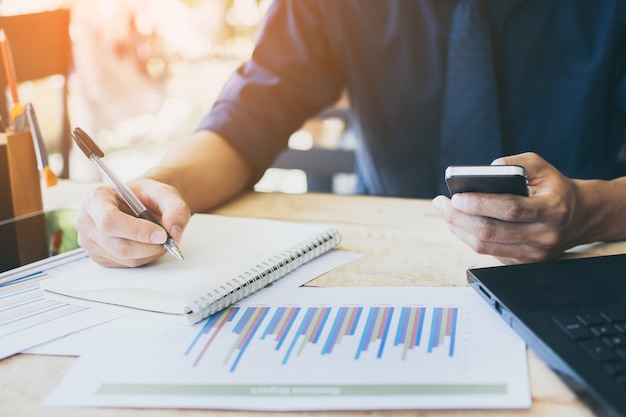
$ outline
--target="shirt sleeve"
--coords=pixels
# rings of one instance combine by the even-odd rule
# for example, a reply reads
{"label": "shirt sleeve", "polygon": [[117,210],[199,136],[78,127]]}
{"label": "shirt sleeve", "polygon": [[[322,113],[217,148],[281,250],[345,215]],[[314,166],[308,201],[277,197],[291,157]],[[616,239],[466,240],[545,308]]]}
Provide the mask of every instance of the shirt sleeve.
{"label": "shirt sleeve", "polygon": [[302,125],[305,120],[337,100],[342,89],[342,77],[332,56],[327,29],[323,27],[323,15],[314,0],[275,0],[270,7],[250,59],[239,67],[228,80],[209,113],[204,117],[198,128],[214,131],[226,139],[254,164],[256,181],[286,146],[289,136]]}

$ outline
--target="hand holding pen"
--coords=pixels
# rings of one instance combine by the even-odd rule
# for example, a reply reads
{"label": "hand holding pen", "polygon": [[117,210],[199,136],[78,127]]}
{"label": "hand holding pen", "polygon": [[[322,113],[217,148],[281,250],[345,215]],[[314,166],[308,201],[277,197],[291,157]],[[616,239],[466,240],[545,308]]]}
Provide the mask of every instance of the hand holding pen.
{"label": "hand holding pen", "polygon": [[[145,206],[110,167],[103,158],[104,154],[91,138],[81,128],[75,128],[72,133],[73,138],[79,147],[85,154],[98,168],[105,177],[113,186],[121,197],[131,209],[136,216],[150,221],[156,224],[159,224],[153,215],[149,212]],[[169,233],[167,233],[167,239],[162,245],[174,256],[181,261],[184,259],[180,250]]]}

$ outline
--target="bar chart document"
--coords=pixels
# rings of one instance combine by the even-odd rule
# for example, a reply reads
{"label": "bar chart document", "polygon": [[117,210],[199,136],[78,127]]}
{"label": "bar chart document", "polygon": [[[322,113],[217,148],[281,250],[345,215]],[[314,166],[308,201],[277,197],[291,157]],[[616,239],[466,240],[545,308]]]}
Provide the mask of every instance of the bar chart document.
{"label": "bar chart document", "polygon": [[269,410],[436,409],[451,408],[525,408],[531,405],[525,344],[468,288],[400,287],[342,287],[308,288],[295,289],[280,302],[263,303],[259,298],[237,304],[192,327],[170,327],[150,340],[113,343],[99,352],[83,356],[46,400],[47,405],[81,406]]}
{"label": "bar chart document", "polygon": [[46,265],[46,269],[36,267],[26,270],[23,275],[0,285],[0,360],[32,347],[87,328],[115,319],[120,316],[107,312],[95,311],[85,308],[46,299],[39,285],[43,280],[48,279],[59,272],[57,268],[66,262],[72,262],[64,259],[56,262],[55,266]]}

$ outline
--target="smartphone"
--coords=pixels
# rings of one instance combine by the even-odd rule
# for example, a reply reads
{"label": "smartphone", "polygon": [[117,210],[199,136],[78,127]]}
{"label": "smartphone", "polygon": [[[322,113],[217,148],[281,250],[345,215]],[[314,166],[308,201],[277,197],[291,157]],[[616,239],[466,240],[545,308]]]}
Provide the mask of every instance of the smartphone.
{"label": "smartphone", "polygon": [[524,167],[517,165],[486,165],[484,166],[448,166],[445,172],[445,180],[450,193],[452,195],[459,192],[472,192],[489,193],[512,194],[525,196],[529,195],[527,180]]}

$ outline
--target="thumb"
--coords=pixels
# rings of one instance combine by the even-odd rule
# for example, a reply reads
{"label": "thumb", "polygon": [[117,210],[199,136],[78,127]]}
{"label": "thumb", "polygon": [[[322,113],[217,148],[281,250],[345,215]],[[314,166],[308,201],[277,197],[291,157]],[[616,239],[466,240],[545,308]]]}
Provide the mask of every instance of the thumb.
{"label": "thumb", "polygon": [[191,212],[189,207],[183,199],[177,189],[169,185],[150,180],[147,186],[139,187],[142,194],[142,199],[145,203],[149,211],[154,214],[158,221],[162,226],[172,237],[176,242],[180,242],[184,231],[191,217]]}

